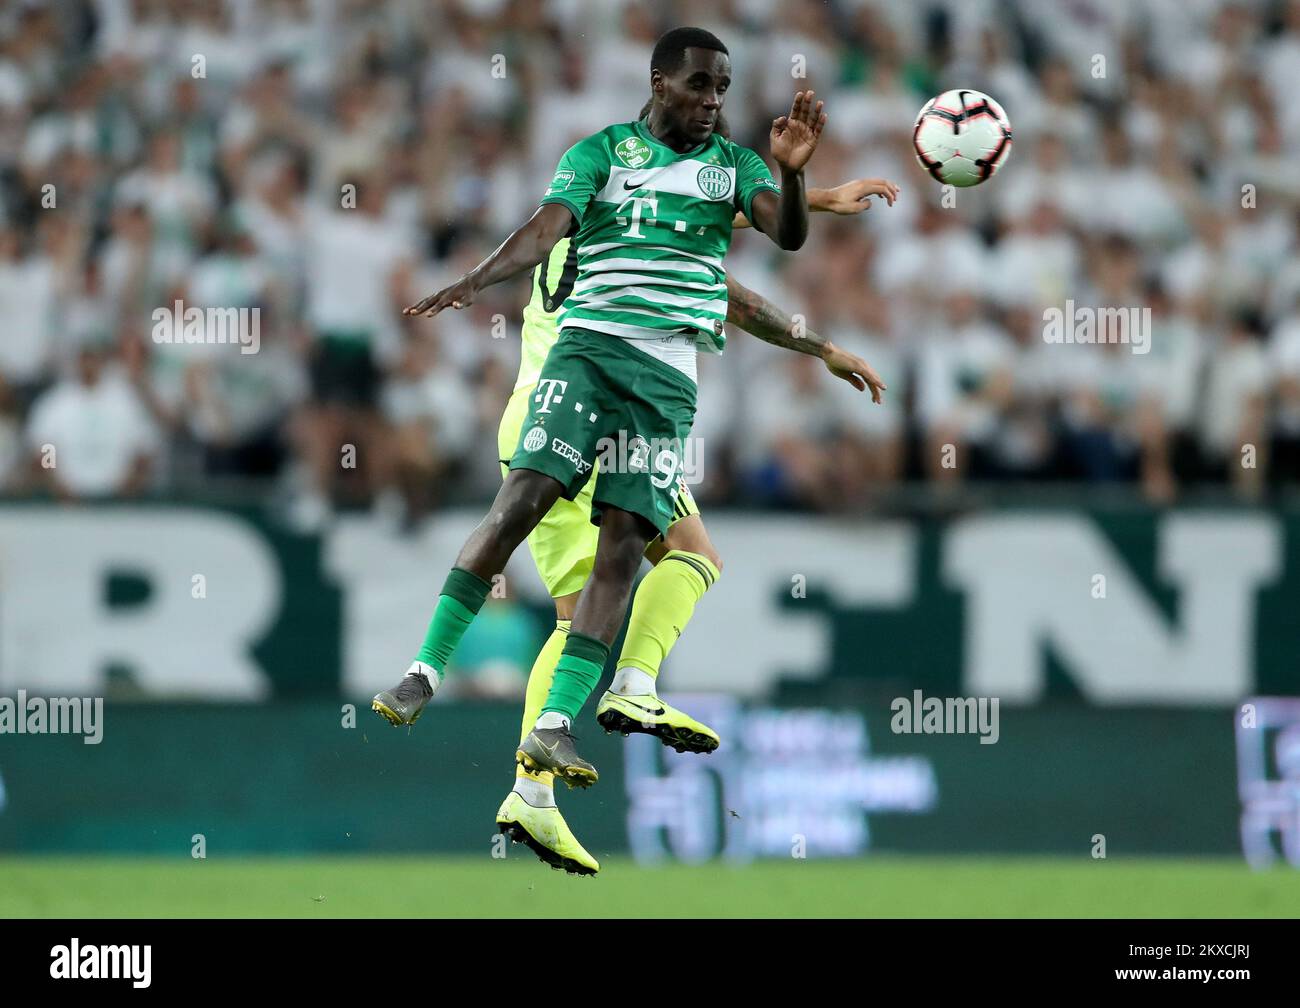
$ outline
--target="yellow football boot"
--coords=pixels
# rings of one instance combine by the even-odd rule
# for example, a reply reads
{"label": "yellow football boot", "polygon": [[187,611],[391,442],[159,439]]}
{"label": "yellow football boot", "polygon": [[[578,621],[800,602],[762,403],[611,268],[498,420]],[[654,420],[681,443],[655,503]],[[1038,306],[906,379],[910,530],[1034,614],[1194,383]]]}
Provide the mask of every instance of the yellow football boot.
{"label": "yellow football boot", "polygon": [[517,792],[511,791],[498,811],[496,818],[499,831],[515,842],[525,843],[541,860],[555,869],[582,876],[595,875],[599,870],[599,862],[588,853],[571,831],[557,807],[536,807],[530,804]]}
{"label": "yellow football boot", "polygon": [[681,752],[708,754],[716,750],[720,743],[719,736],[712,729],[669,705],[653,694],[633,696],[624,696],[607,691],[598,703],[596,715],[598,724],[608,732],[620,732],[625,735],[634,732],[649,734],[659,738],[663,744]]}

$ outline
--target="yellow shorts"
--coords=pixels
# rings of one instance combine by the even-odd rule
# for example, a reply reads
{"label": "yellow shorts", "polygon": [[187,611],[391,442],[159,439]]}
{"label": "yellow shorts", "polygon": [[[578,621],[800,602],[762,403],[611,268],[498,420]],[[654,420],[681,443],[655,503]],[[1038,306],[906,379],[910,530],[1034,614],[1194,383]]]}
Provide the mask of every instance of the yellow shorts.
{"label": "yellow shorts", "polygon": [[[527,538],[529,548],[542,581],[553,599],[579,592],[590,575],[595,559],[599,529],[592,521],[592,505],[595,482],[599,474],[594,468],[591,476],[572,502],[560,497]],[[508,469],[508,461],[516,452],[535,386],[528,386],[515,390],[504,411],[498,432],[498,458],[502,463],[503,478]],[[700,512],[683,477],[680,483],[672,523]]]}

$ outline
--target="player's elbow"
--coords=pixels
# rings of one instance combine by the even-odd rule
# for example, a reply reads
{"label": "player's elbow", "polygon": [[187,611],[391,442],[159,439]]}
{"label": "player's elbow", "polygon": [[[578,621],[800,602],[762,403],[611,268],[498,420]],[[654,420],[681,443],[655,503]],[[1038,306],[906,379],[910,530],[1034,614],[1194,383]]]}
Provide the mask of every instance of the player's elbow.
{"label": "player's elbow", "polygon": [[778,236],[778,245],[782,250],[789,251],[796,251],[802,248],[806,241],[808,231],[804,229],[797,232],[786,234],[784,233]]}

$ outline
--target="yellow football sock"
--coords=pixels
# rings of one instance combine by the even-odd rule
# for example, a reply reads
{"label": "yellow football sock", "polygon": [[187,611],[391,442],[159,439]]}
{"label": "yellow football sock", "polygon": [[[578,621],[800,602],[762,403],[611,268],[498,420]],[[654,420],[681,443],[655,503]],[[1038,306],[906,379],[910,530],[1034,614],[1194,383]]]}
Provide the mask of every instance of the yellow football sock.
{"label": "yellow football sock", "polygon": [[616,668],[631,666],[657,677],[661,664],[692,617],[696,604],[720,576],[719,570],[703,555],[681,550],[672,550],[643,579],[635,592],[629,627]]}
{"label": "yellow football sock", "polygon": [[[521,728],[521,741],[532,729],[548,697],[557,664],[564,647],[571,625],[570,620],[557,620],[556,627],[541,649],[530,672],[527,684],[525,702]],[[516,776],[529,778],[550,787],[553,783],[554,775],[547,771],[532,773],[517,765]]]}

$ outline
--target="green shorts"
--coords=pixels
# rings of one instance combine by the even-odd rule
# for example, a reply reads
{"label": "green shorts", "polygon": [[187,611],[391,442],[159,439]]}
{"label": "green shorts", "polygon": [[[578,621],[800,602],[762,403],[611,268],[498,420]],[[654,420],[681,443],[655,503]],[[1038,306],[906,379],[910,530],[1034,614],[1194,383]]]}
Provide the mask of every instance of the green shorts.
{"label": "green shorts", "polygon": [[564,330],[548,355],[532,397],[509,468],[541,472],[563,483],[565,500],[576,500],[599,464],[600,476],[592,495],[592,522],[596,522],[606,506],[640,515],[662,535],[677,516],[684,452],[695,414],[696,386],[687,377],[661,361],[612,336],[571,328]]}
{"label": "green shorts", "polygon": [[[560,598],[579,592],[585,584],[594,565],[599,531],[592,521],[592,500],[599,473],[599,464],[579,493],[571,500],[560,498],[527,537],[528,546],[541,580],[552,598]],[[515,390],[504,411],[498,431],[499,457],[502,461],[503,477],[508,470],[509,461],[518,443],[537,386],[524,386]],[[700,513],[688,485],[682,477],[676,502],[674,522]]]}

